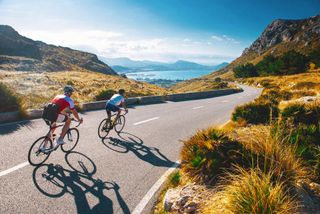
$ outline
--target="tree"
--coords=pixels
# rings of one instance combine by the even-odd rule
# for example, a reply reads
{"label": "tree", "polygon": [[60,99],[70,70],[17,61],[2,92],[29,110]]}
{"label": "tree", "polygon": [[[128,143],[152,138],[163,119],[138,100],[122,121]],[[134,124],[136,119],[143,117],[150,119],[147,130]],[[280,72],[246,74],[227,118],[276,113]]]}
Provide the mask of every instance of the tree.
{"label": "tree", "polygon": [[280,58],[282,59],[284,64],[285,74],[292,74],[301,73],[306,71],[308,66],[308,57],[300,53],[295,51],[296,50],[292,50],[287,52]]}
{"label": "tree", "polygon": [[316,49],[310,53],[309,56],[309,60],[316,65],[316,67],[320,68],[318,67],[320,67],[320,49]]}
{"label": "tree", "polygon": [[259,76],[254,65],[251,63],[246,63],[248,64],[238,66],[233,69],[233,70],[235,77],[240,78],[254,77]]}

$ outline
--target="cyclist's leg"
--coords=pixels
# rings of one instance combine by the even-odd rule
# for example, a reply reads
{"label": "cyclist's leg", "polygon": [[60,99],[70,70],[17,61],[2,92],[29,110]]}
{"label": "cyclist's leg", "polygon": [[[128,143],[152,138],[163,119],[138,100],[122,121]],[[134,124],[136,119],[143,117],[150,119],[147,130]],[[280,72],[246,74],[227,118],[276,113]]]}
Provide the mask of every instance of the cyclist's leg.
{"label": "cyclist's leg", "polygon": [[63,122],[65,123],[63,127],[59,138],[58,141],[61,141],[59,142],[63,141],[63,137],[64,138],[66,134],[69,129],[71,122],[71,118],[65,115],[61,114],[59,114],[56,122],[59,123],[63,123]]}
{"label": "cyclist's leg", "polygon": [[60,137],[62,140],[64,138],[66,134],[69,129],[71,122],[71,118],[67,117],[66,122],[65,120],[64,128],[63,126],[62,131]]}
{"label": "cyclist's leg", "polygon": [[121,113],[121,109],[120,108],[117,112],[116,119],[115,117],[114,124],[116,123],[116,120],[117,122]]}
{"label": "cyclist's leg", "polygon": [[106,110],[108,117],[109,122],[111,118],[111,111],[107,109]]}
{"label": "cyclist's leg", "polygon": [[56,122],[54,122],[50,125],[51,131],[52,136],[53,135],[56,129]]}

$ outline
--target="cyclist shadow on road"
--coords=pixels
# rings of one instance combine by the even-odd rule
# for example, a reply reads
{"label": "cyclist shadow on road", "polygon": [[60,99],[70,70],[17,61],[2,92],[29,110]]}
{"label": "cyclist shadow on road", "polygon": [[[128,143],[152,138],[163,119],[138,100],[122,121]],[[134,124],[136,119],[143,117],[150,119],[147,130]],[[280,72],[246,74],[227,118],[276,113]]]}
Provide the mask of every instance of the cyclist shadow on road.
{"label": "cyclist shadow on road", "polygon": [[[67,169],[61,166],[61,165],[45,164],[35,168],[33,172],[33,181],[37,189],[46,196],[53,198],[61,197],[66,194],[74,195],[74,200],[76,207],[77,213],[114,213],[113,208],[113,201],[104,194],[105,189],[106,191],[113,190],[123,213],[130,213],[129,209],[119,192],[120,186],[115,182],[105,182],[92,176],[96,173],[96,166],[90,158],[79,152],[71,152],[66,154],[65,159],[66,163],[71,169]],[[93,196],[97,198],[99,202],[93,207],[89,205],[87,198]],[[78,161],[74,161],[72,156],[77,157]]]}
{"label": "cyclist shadow on road", "polygon": [[117,138],[111,137],[109,137],[102,139],[103,144],[110,149],[117,152],[122,153],[128,153],[129,151],[133,152],[136,156],[142,160],[147,162],[155,166],[171,167],[174,163],[165,156],[165,155],[161,153],[159,149],[155,147],[149,147],[145,145],[143,145],[143,140],[136,136],[132,134],[124,132],[122,132],[118,134]]}

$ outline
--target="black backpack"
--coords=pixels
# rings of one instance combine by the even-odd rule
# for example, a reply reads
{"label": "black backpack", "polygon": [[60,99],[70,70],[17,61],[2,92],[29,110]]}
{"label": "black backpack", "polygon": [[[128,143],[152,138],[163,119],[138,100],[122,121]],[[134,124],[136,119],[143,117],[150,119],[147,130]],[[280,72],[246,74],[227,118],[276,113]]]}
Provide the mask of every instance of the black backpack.
{"label": "black backpack", "polygon": [[59,107],[57,104],[49,103],[45,105],[43,110],[42,117],[46,122],[49,125],[57,120],[58,115]]}

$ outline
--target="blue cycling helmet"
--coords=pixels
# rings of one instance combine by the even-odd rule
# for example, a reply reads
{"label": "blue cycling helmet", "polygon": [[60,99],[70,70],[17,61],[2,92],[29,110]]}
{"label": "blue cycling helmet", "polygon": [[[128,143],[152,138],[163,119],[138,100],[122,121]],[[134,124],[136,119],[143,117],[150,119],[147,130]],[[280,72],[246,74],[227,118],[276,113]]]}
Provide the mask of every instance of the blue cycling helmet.
{"label": "blue cycling helmet", "polygon": [[68,85],[67,84],[64,88],[64,93],[70,93],[74,92],[74,90],[72,86]]}

